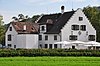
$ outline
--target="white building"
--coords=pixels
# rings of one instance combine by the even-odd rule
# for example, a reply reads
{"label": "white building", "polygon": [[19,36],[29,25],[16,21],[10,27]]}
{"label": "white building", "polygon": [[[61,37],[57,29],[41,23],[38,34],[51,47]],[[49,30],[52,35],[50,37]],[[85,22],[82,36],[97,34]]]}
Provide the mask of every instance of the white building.
{"label": "white building", "polygon": [[[40,38],[39,43],[40,47],[45,48],[61,48],[61,46],[53,43],[56,43],[54,42],[65,41],[70,41],[68,42],[76,41],[76,40],[85,42],[92,41],[96,41],[96,31],[95,29],[89,21],[87,17],[85,15],[81,9],[78,9],[75,11],[64,12],[64,7],[61,7],[62,10],[60,11],[63,13],[54,14],[46,15],[42,16],[40,20],[36,23],[39,23],[40,25],[40,27],[39,40]],[[88,47],[83,46],[69,45],[65,48],[76,48],[77,50],[77,46],[79,49],[87,49]]]}
{"label": "white building", "polygon": [[[64,48],[60,45],[54,44],[55,42],[64,41],[77,41],[75,40],[87,42],[90,41],[96,41],[96,31],[95,29],[89,21],[87,17],[85,15],[81,9],[78,9],[75,11],[64,12],[64,5],[63,7],[62,5],[61,10],[62,13],[51,14],[47,15],[42,15],[41,18],[40,18],[35,22],[37,23],[32,24],[28,23],[22,24],[25,22],[17,22],[11,23],[6,33],[6,45],[11,47],[12,48],[16,47],[17,48],[62,48],[60,47]],[[69,45],[65,48],[77,48],[77,47],[78,46]],[[78,48],[83,49],[85,49],[89,47],[79,46]],[[29,26],[33,25],[33,27],[31,28],[25,24],[31,25]],[[29,29],[26,28],[30,28],[31,29],[27,34],[27,32]],[[18,26],[19,24],[20,23],[23,25]],[[12,40],[8,38],[11,37],[12,39]],[[15,24],[19,23],[18,24],[18,25]],[[12,32],[11,30],[12,28]],[[32,34],[31,32],[32,30]]]}
{"label": "white building", "polygon": [[34,48],[38,48],[38,33],[37,35],[38,31],[37,28],[38,30],[38,25],[37,24],[33,24],[29,22],[11,22],[6,32],[6,46],[10,48],[28,48],[26,49]]}

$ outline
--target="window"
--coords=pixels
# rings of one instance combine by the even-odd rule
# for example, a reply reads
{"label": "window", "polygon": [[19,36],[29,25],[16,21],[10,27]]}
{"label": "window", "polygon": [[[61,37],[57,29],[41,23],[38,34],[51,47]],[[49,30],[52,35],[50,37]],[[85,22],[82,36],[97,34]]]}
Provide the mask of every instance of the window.
{"label": "window", "polygon": [[48,40],[48,36],[46,34],[45,39],[46,40]]}
{"label": "window", "polygon": [[49,48],[52,49],[52,44],[49,44]]}
{"label": "window", "polygon": [[91,41],[94,41],[95,39],[95,35],[89,35],[88,39]]}
{"label": "window", "polygon": [[79,21],[82,21],[83,19],[83,17],[79,17]]}
{"label": "window", "polygon": [[48,48],[48,44],[45,44],[45,48]]}
{"label": "window", "polygon": [[57,35],[54,35],[54,40],[57,40]]}
{"label": "window", "polygon": [[85,31],[86,31],[86,25],[81,25],[80,28],[80,30]]}
{"label": "window", "polygon": [[8,44],[8,47],[11,47],[11,44]]}
{"label": "window", "polygon": [[14,48],[16,48],[16,45],[14,45]]}
{"label": "window", "polygon": [[39,48],[42,48],[42,44],[41,45],[40,43]]}
{"label": "window", "polygon": [[77,36],[75,35],[70,35],[69,39],[72,40],[77,40]]}
{"label": "window", "polygon": [[42,40],[42,35],[39,35],[39,40]]}
{"label": "window", "polygon": [[11,35],[8,35],[8,41],[11,41]]}
{"label": "window", "polygon": [[79,25],[72,25],[72,30],[79,30]]}
{"label": "window", "polygon": [[57,48],[57,44],[54,44],[54,48]]}
{"label": "window", "polygon": [[11,28],[10,26],[9,31],[12,31],[12,27]]}
{"label": "window", "polygon": [[45,29],[45,27],[43,26],[41,28],[43,32]]}
{"label": "window", "polygon": [[75,46],[72,46],[72,49],[75,49]]}

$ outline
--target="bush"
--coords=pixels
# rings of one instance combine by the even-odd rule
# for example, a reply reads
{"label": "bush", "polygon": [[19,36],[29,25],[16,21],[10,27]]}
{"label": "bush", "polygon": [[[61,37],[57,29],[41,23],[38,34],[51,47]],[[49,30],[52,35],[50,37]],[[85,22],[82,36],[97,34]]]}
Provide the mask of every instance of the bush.
{"label": "bush", "polygon": [[100,50],[83,50],[69,49],[0,49],[0,57],[8,57],[21,56],[26,56],[30,57],[37,56],[93,56],[100,57]]}

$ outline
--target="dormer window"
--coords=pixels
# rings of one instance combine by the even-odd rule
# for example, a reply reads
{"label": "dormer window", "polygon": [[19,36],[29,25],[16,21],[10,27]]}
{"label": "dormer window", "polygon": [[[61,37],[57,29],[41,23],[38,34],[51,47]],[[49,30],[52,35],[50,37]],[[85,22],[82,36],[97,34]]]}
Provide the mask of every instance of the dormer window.
{"label": "dormer window", "polygon": [[40,32],[46,32],[46,25],[40,25]]}
{"label": "dormer window", "polygon": [[45,29],[45,27],[44,26],[41,27],[42,29],[43,32]]}
{"label": "dormer window", "polygon": [[53,24],[53,20],[51,19],[47,19],[47,24]]}

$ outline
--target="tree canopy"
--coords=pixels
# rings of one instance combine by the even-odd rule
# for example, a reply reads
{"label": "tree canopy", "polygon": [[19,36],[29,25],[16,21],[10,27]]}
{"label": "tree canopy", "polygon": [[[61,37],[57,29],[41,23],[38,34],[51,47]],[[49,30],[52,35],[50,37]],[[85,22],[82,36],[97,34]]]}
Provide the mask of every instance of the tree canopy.
{"label": "tree canopy", "polygon": [[1,20],[3,20],[3,16],[0,15],[0,44],[4,44],[5,33],[5,29],[3,23],[5,23]]}
{"label": "tree canopy", "polygon": [[97,34],[97,41],[99,41],[100,43],[100,9],[97,7],[93,7],[87,6],[86,8],[85,6],[83,10],[85,14],[90,21],[92,25],[93,25],[96,30]]}

